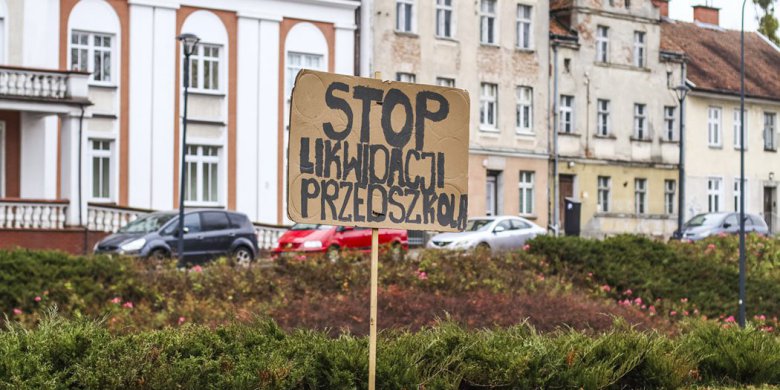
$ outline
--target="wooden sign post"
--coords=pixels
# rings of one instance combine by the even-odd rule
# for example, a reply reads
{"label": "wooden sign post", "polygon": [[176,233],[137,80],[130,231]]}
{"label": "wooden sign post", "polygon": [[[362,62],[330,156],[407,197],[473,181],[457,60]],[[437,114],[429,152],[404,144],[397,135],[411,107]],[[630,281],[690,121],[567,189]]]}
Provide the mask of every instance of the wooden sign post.
{"label": "wooden sign post", "polygon": [[296,77],[291,99],[287,178],[287,212],[291,220],[300,223],[363,227],[372,229],[371,256],[369,360],[369,389],[374,390],[376,378],[377,310],[379,228],[445,231],[459,231],[464,229],[467,221],[468,193],[469,96],[465,90],[438,86],[382,81],[378,73],[374,79],[303,70]]}

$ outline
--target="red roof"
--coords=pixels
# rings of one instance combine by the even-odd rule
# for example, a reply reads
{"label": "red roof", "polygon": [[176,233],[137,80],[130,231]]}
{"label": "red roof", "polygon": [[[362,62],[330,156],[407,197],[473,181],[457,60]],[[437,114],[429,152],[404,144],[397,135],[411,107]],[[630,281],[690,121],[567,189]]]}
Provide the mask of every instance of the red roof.
{"label": "red roof", "polygon": [[549,27],[550,33],[559,36],[563,36],[576,37],[576,35],[571,32],[569,28],[556,18],[551,16]]}
{"label": "red roof", "polygon": [[[694,90],[699,90],[738,95],[740,91],[740,31],[722,29],[712,26],[704,26],[692,23],[664,20],[661,25],[662,29],[661,50],[685,53],[688,60],[687,79],[694,84]],[[780,51],[756,33],[745,31],[745,86],[746,96],[762,98],[780,101]]]}

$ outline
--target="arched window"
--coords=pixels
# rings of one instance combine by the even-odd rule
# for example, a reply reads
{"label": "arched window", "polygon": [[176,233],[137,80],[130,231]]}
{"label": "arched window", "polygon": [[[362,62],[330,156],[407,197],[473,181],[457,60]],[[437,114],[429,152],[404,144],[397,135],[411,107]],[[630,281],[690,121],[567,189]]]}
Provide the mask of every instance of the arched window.
{"label": "arched window", "polygon": [[190,87],[196,91],[224,92],[226,88],[227,57],[227,32],[224,25],[216,15],[207,11],[196,11],[187,17],[182,27],[181,33],[191,33],[196,35],[201,39],[190,59]]}
{"label": "arched window", "polygon": [[293,85],[298,72],[302,69],[327,70],[328,58],[328,44],[323,34],[315,25],[305,22],[295,24],[288,33],[285,42],[285,101],[289,100]]}
{"label": "arched window", "polygon": [[68,22],[68,69],[88,72],[92,73],[90,79],[93,84],[114,86],[118,84],[119,74],[119,61],[120,23],[117,15],[111,6],[102,0],[87,0],[78,2],[71,12]]}

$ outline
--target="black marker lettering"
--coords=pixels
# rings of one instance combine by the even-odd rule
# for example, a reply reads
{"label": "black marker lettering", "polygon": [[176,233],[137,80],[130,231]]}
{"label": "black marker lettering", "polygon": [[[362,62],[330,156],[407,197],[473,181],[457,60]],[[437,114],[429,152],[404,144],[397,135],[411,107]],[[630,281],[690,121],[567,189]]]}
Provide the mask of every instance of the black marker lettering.
{"label": "black marker lettering", "polygon": [[[390,146],[402,148],[408,143],[411,137],[413,117],[412,107],[408,97],[404,93],[397,89],[393,88],[388,91],[383,102],[382,109],[381,125],[387,142]],[[400,104],[405,109],[405,120],[404,124],[399,132],[395,132],[392,126],[392,114],[395,106]]]}
{"label": "black marker lettering", "polygon": [[336,131],[331,123],[323,123],[323,130],[327,137],[333,140],[343,140],[348,136],[351,131],[353,119],[353,114],[350,106],[348,102],[342,98],[337,97],[333,94],[336,90],[344,92],[349,92],[349,88],[347,84],[339,82],[332,82],[326,90],[325,101],[329,108],[341,110],[347,117],[347,122],[344,130],[340,131]]}
{"label": "black marker lettering", "polygon": [[[308,203],[309,199],[313,199],[319,196],[320,190],[317,180],[313,178],[303,179],[301,183],[301,214],[303,218],[309,218],[308,209]],[[311,190],[308,189],[311,187]]]}
{"label": "black marker lettering", "polygon": [[361,125],[360,138],[360,142],[366,143],[370,142],[370,110],[372,101],[381,102],[383,93],[382,89],[377,89],[365,86],[355,86],[354,88],[353,97],[362,101]]}
{"label": "black marker lettering", "polygon": [[[415,148],[422,151],[424,143],[424,133],[425,119],[429,119],[434,122],[437,122],[445,119],[449,112],[449,102],[440,94],[429,91],[421,91],[417,93],[416,100],[416,108],[415,113],[416,117],[415,132]],[[428,111],[428,100],[438,101],[439,107],[437,111]]]}

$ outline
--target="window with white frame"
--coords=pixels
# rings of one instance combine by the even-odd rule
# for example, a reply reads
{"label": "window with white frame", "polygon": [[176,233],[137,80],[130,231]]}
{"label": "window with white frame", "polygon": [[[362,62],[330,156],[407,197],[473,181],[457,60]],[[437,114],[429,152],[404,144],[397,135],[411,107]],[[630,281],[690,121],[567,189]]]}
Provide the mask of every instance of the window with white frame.
{"label": "window with white frame", "polygon": [[519,181],[519,206],[520,214],[525,215],[534,215],[534,177],[535,175],[533,171],[521,171]]}
{"label": "window with white frame", "polygon": [[519,133],[533,133],[532,110],[533,112],[533,89],[530,87],[521,86],[516,88],[516,131]]}
{"label": "window with white frame", "polygon": [[112,70],[113,65],[112,60],[113,35],[83,32],[77,31],[71,31],[70,59],[70,66],[71,70],[86,72],[90,72],[92,81],[108,84],[112,82]]}
{"label": "window with white frame", "polygon": [[396,74],[396,81],[411,83],[415,83],[416,81],[416,75],[412,73],[409,73],[399,72],[397,73]]}
{"label": "window with white frame", "polygon": [[720,147],[722,144],[721,140],[722,136],[721,131],[721,107],[709,107],[708,112],[708,145],[712,147]]}
{"label": "window with white frame", "polygon": [[773,151],[777,150],[776,137],[777,137],[776,128],[776,114],[772,113],[764,112],[764,129],[763,133],[764,143],[764,149],[769,151]]}
{"label": "window with white frame", "polygon": [[676,106],[664,106],[664,136],[665,140],[670,141],[675,141],[677,137],[676,136],[675,116],[676,112]]}
{"label": "window with white frame", "polygon": [[574,133],[574,97],[567,95],[561,95],[560,100],[560,127],[559,132],[564,133]]}
{"label": "window with white frame", "polygon": [[610,101],[603,99],[597,99],[597,135],[605,137],[610,134]]}
{"label": "window with white frame", "polygon": [[635,181],[635,214],[647,214],[647,180],[643,178],[636,178]]}
{"label": "window with white frame", "polygon": [[707,186],[708,206],[708,212],[720,212],[721,208],[722,188],[722,179],[720,178],[710,177],[712,178],[708,178]]}
{"label": "window with white frame", "polygon": [[[740,178],[736,177],[738,178],[734,178],[733,185],[733,203],[735,212],[739,212],[740,208],[739,209],[740,203]],[[748,191],[749,186],[747,186],[747,179],[745,179],[745,208],[747,211],[748,205],[747,203],[749,198]]]}
{"label": "window with white frame", "polygon": [[599,212],[609,212],[611,205],[611,178],[607,176],[599,176],[597,179],[598,183],[597,184],[598,193],[597,194],[597,207]]}
{"label": "window with white frame", "polygon": [[0,16],[0,63],[5,64],[7,63],[6,58],[6,54],[7,50],[5,46],[5,42],[6,32],[5,28],[6,24],[6,19]]}
{"label": "window with white frame", "polygon": [[184,200],[191,203],[206,204],[219,204],[219,191],[220,175],[219,168],[220,162],[218,146],[196,145],[187,145],[185,159],[185,187]]}
{"label": "window with white frame", "polygon": [[674,208],[676,188],[676,180],[664,180],[664,210],[666,214],[674,214]]}
{"label": "window with white frame", "polygon": [[634,34],[634,50],[633,54],[634,66],[639,67],[645,67],[646,55],[646,51],[645,32],[635,31]]}
{"label": "window with white frame", "polygon": [[107,201],[111,199],[111,172],[112,144],[112,140],[106,140],[90,139],[91,174],[92,178],[92,187],[91,196],[93,200]]}
{"label": "window with white frame", "polygon": [[634,136],[636,139],[643,140],[648,138],[646,111],[646,104],[634,104]]}
{"label": "window with white frame", "polygon": [[533,47],[532,11],[532,6],[519,4],[517,10],[516,33],[516,44],[519,49],[532,49]]}
{"label": "window with white frame", "polygon": [[596,61],[604,63],[608,62],[609,56],[609,40],[608,36],[609,28],[605,26],[597,26],[596,47]]}
{"label": "window with white frame", "polygon": [[497,44],[497,34],[496,21],[497,17],[496,10],[496,6],[497,0],[480,0],[480,42],[483,44]]}
{"label": "window with white frame", "polygon": [[194,52],[190,57],[190,85],[193,89],[197,89],[211,91],[220,91],[220,55],[221,47],[217,45],[203,44],[198,44]]}
{"label": "window with white frame", "polygon": [[436,36],[446,38],[453,38],[453,7],[452,2],[455,0],[436,0]]}
{"label": "window with white frame", "polygon": [[293,52],[287,52],[287,58],[286,81],[285,97],[289,98],[291,94],[298,72],[303,69],[324,70],[324,60],[323,55],[317,54]]}
{"label": "window with white frame", "polygon": [[437,77],[436,80],[436,84],[440,86],[454,88],[455,86],[455,78]]}
{"label": "window with white frame", "polygon": [[[733,112],[733,129],[734,145],[735,149],[741,149],[741,122],[742,118],[741,117],[739,108],[735,108]],[[747,109],[742,113],[744,114],[745,124],[744,128],[745,132],[744,136],[747,141],[748,137],[748,132]],[[746,147],[747,150],[747,144]]]}
{"label": "window with white frame", "polygon": [[482,129],[493,130],[497,129],[497,118],[498,88],[497,84],[485,83],[481,83],[480,108],[480,124]]}
{"label": "window with white frame", "polygon": [[413,32],[414,4],[414,0],[396,0],[396,30],[400,32],[405,32],[409,33]]}

